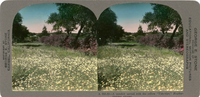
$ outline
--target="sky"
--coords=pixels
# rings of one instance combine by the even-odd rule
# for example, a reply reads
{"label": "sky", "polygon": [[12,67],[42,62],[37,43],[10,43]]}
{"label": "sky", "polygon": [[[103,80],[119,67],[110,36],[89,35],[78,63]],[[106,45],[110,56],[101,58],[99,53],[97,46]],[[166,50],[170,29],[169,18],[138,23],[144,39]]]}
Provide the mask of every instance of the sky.
{"label": "sky", "polygon": [[121,25],[126,32],[137,32],[139,25],[141,25],[143,29],[143,31],[147,31],[147,24],[143,24],[140,22],[143,18],[143,16],[144,16],[146,12],[153,12],[152,7],[150,4],[151,3],[131,3],[127,4],[123,4],[115,5],[110,7],[112,11],[113,10],[117,16],[117,24]]}
{"label": "sky", "polygon": [[[115,13],[117,17],[117,24],[122,26],[125,32],[137,32],[139,25],[141,25],[143,29],[143,31],[146,31],[147,33],[147,24],[143,24],[140,22],[147,11],[148,12],[153,12],[152,7],[150,4],[151,3],[131,3],[127,4],[121,4],[115,5],[110,7]],[[23,17],[22,22],[23,20],[22,25],[25,25],[31,33],[32,32],[36,33],[40,33],[42,32],[42,28],[45,26],[47,27],[47,31],[50,31],[51,33],[52,27],[54,25],[45,23],[45,21],[47,21],[50,14],[56,12],[58,13],[58,8],[55,4],[49,3],[45,3],[43,4],[37,4],[28,6],[20,10],[19,12],[22,16]],[[75,32],[79,30],[74,31]]]}
{"label": "sky", "polygon": [[58,14],[57,6],[55,4],[51,3],[46,3],[42,4],[36,4],[28,6],[20,10],[19,12],[21,15],[23,19],[22,20],[22,25],[24,25],[28,28],[30,32],[38,33],[42,32],[42,28],[45,26],[47,27],[47,31],[51,31],[53,25],[45,23],[48,19],[48,17],[49,17],[51,13],[57,12]]}

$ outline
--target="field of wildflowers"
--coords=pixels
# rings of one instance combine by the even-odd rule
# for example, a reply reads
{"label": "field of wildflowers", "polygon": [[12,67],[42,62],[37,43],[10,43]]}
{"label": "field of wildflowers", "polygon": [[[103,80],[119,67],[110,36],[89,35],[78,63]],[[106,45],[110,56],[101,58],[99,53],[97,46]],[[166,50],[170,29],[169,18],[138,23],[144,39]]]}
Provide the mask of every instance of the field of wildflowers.
{"label": "field of wildflowers", "polygon": [[183,78],[184,74],[183,69],[184,67],[183,62],[183,56],[175,53],[167,49],[158,49],[154,47],[146,46],[142,45],[131,48],[125,48],[110,46],[103,46],[98,48],[98,56],[86,56],[83,52],[68,50],[63,48],[39,44],[32,43],[31,45],[39,45],[36,47],[25,47],[28,45],[23,43],[12,47],[12,70],[13,70],[12,74],[13,90],[16,91],[183,91]]}
{"label": "field of wildflowers", "polygon": [[12,81],[13,91],[97,91],[98,87],[97,80],[97,58],[95,57],[87,56],[86,57],[84,53],[63,49],[58,47],[48,46],[41,45],[40,47],[29,47],[29,48],[21,46],[13,46],[12,49],[13,53],[12,54]]}
{"label": "field of wildflowers", "polygon": [[183,80],[184,73],[183,71],[184,67],[184,63],[183,56],[174,53],[174,52],[167,49],[158,49],[151,47],[147,46],[143,47],[127,48],[106,46],[102,47],[99,47],[98,50],[98,62],[97,60],[98,66],[98,70],[99,86],[99,90],[106,91],[113,91],[111,90],[118,91],[183,91]]}

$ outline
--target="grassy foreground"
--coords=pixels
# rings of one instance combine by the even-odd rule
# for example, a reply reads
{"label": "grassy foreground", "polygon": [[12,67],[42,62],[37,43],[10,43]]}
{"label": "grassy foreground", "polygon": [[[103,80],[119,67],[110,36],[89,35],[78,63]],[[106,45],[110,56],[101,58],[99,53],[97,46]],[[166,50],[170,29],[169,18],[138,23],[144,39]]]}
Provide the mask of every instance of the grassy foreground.
{"label": "grassy foreground", "polygon": [[[12,76],[13,82],[13,90],[16,91],[71,91],[97,91],[98,86],[97,83],[97,58],[95,57],[85,56],[84,53],[77,52],[68,50],[62,48],[49,46],[45,46],[41,44],[36,44],[34,43],[30,44],[26,44],[22,43],[24,44],[18,44],[18,46],[13,46],[12,49],[12,62],[13,78]],[[19,46],[22,45],[21,47]]]}
{"label": "grassy foreground", "polygon": [[125,48],[110,46],[106,46],[98,47],[98,56],[87,56],[83,53],[76,51],[72,51],[57,47],[48,46],[38,43],[18,43],[17,46],[12,46],[12,62],[13,78],[13,90],[16,91],[99,91],[138,91],[183,91],[183,70],[184,66],[183,62],[183,56],[177,54],[167,49],[159,49],[143,45]]}
{"label": "grassy foreground", "polygon": [[98,78],[102,79],[102,80],[99,85],[99,89],[103,91],[110,91],[114,90],[121,91],[183,91],[183,83],[184,77],[183,79],[184,74],[183,69],[184,71],[184,63],[183,56],[177,54],[167,49],[159,49],[152,47],[142,45],[134,47],[130,48],[131,47],[125,48],[108,46],[100,47],[98,49],[98,75],[102,75]]}

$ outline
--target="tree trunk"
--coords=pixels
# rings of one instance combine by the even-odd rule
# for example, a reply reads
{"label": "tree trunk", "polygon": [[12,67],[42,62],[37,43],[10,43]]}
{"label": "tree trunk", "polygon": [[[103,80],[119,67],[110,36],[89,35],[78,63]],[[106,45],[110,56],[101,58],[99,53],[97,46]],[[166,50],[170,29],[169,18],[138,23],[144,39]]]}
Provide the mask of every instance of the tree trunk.
{"label": "tree trunk", "polygon": [[170,38],[169,43],[170,43],[169,48],[172,48],[174,46],[173,42],[173,38],[177,29],[179,26],[177,23],[176,26]]}
{"label": "tree trunk", "polygon": [[[78,39],[79,35],[80,37],[81,31],[83,29],[84,25],[82,23],[81,26],[76,37],[74,41],[75,44],[77,43]],[[78,45],[75,45],[74,50],[75,49],[79,48],[76,46]]]}
{"label": "tree trunk", "polygon": [[161,41],[163,38],[165,34],[163,29],[162,31],[162,35],[159,40]]}
{"label": "tree trunk", "polygon": [[170,41],[172,41],[176,31],[179,26],[178,24],[177,24],[173,32],[173,33],[170,38]]}

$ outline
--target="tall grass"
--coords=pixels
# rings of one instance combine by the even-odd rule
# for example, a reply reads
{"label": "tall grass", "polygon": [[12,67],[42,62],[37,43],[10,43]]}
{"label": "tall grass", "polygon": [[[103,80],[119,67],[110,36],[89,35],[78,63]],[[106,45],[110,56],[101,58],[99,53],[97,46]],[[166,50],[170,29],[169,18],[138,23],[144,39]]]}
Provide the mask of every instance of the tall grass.
{"label": "tall grass", "polygon": [[98,66],[99,90],[106,91],[114,90],[117,91],[183,91],[183,70],[184,66],[183,61],[184,63],[183,58],[181,55],[177,55],[173,52],[169,50],[165,49],[159,49],[151,47],[146,46],[140,47],[142,46],[138,46],[133,48],[124,48],[107,46],[97,48],[99,49],[97,50],[102,52],[98,53],[98,62],[97,60]]}
{"label": "tall grass", "polygon": [[68,50],[61,48],[50,46],[43,46],[36,48],[31,48],[33,47],[28,48],[24,47],[14,46],[12,48],[12,74],[13,90],[16,91],[97,91],[97,72],[96,74],[97,68],[97,61],[96,57],[86,56],[85,57],[84,53],[73,51]]}
{"label": "tall grass", "polygon": [[[173,52],[171,50],[158,48],[141,45],[136,46],[127,48],[116,47],[110,46],[104,46],[98,47],[98,56],[88,56],[81,52],[77,51],[73,51],[58,47],[48,46],[34,43],[30,44],[24,44],[22,43],[12,47],[12,74],[13,90],[16,91],[99,91],[153,91],[183,91],[183,70],[184,66],[183,62],[183,55],[180,55]],[[27,45],[32,45],[30,46],[27,49]],[[35,45],[41,45],[39,46],[33,46]]]}

